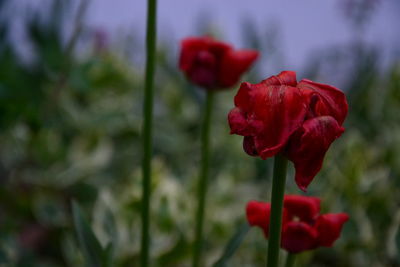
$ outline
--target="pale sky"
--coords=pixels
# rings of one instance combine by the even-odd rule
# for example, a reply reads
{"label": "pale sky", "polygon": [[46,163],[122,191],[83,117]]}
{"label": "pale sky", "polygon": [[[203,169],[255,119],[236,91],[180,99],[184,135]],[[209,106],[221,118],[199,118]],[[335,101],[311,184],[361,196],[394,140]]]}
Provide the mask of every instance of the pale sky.
{"label": "pale sky", "polygon": [[[178,44],[178,41],[187,36],[197,33],[196,28],[197,22],[203,20],[211,23],[219,28],[225,41],[231,42],[237,47],[243,47],[242,38],[243,27],[241,27],[243,20],[247,18],[253,21],[258,32],[263,33],[266,29],[277,25],[280,48],[283,53],[286,69],[293,69],[303,66],[305,62],[313,52],[331,46],[349,44],[354,38],[351,23],[345,18],[340,3],[345,0],[158,0],[158,26],[159,40]],[[145,38],[146,0],[91,0],[86,23],[92,29],[101,29],[111,36],[118,34],[133,33],[144,42]],[[374,0],[380,2],[369,22],[362,37],[368,43],[379,46],[389,59],[400,55],[400,0]],[[35,6],[39,7],[47,6],[53,0],[11,0],[20,7],[15,10],[21,13],[22,7]]]}
{"label": "pale sky", "polygon": [[[205,20],[210,20],[221,29],[225,40],[232,42],[237,46],[241,46],[241,30],[240,24],[247,16],[255,22],[258,29],[262,32],[265,25],[277,24],[280,28],[279,34],[281,43],[285,52],[285,59],[289,65],[297,66],[303,63],[314,50],[337,44],[346,44],[353,38],[349,20],[345,19],[339,0],[159,0],[158,19],[159,36],[160,40],[179,40],[196,32],[196,22],[202,19],[202,14]],[[88,24],[94,27],[101,27],[111,32],[120,29],[134,29],[144,37],[144,31],[147,0],[92,0]],[[399,55],[400,39],[399,29],[400,23],[400,0],[378,0],[380,2],[366,29],[364,39],[371,43],[379,45],[388,53],[397,52]]]}

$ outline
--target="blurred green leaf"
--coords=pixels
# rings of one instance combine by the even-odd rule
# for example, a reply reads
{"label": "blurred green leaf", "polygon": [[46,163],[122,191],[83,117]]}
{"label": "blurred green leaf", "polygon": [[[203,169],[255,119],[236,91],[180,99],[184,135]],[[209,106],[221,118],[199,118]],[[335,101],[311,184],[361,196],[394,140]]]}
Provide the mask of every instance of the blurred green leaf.
{"label": "blurred green leaf", "polygon": [[188,254],[190,256],[191,248],[190,244],[183,234],[180,234],[178,239],[176,243],[173,245],[171,249],[167,251],[163,254],[158,257],[158,265],[161,266],[175,266],[179,264],[184,258],[188,258]]}
{"label": "blurred green leaf", "polygon": [[224,267],[228,266],[229,261],[235,253],[241,244],[243,240],[251,228],[249,224],[245,223],[240,226],[236,232],[227,244],[221,257],[213,266],[214,267]]}
{"label": "blurred green leaf", "polygon": [[109,242],[103,252],[103,265],[101,265],[105,267],[109,267],[113,266],[113,258],[114,250],[112,242]]}
{"label": "blurred green leaf", "polygon": [[110,243],[104,251],[100,243],[96,237],[87,221],[84,217],[81,209],[77,203],[74,200],[72,203],[72,209],[75,229],[77,234],[79,243],[86,260],[86,265],[92,267],[109,267],[111,263],[112,247]]}

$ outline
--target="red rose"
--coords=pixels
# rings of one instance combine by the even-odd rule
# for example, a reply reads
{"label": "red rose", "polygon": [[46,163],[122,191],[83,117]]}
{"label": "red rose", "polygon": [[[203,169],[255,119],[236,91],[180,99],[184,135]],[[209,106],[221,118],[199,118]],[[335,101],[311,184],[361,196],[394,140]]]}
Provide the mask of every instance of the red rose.
{"label": "red rose", "polygon": [[[348,219],[348,215],[344,213],[320,215],[320,199],[315,197],[310,197],[294,195],[286,195],[284,199],[284,206],[283,210],[284,214],[282,222],[281,247],[291,253],[298,253],[307,250],[314,249],[321,246],[328,247],[332,246],[335,241],[339,238],[343,225]],[[257,226],[262,229],[266,238],[268,238],[270,211],[270,203],[251,201],[247,205],[246,212],[248,223],[252,226]]]}
{"label": "red rose", "polygon": [[296,171],[296,183],[304,191],[321,168],[324,156],[331,143],[342,134],[344,130],[342,126],[348,111],[348,105],[344,93],[335,87],[306,80],[297,82],[295,72],[289,71],[284,71],[257,84],[242,83],[234,101],[236,106],[229,114],[228,118],[232,134],[236,134],[244,136],[243,148],[248,154],[254,156],[259,156],[263,159],[282,153],[294,163]]}
{"label": "red rose", "polygon": [[239,81],[240,77],[251,65],[258,57],[259,53],[253,50],[235,50],[228,44],[214,40],[210,37],[202,37],[198,38],[188,38],[183,40],[181,46],[182,46],[181,51],[179,65],[180,68],[185,74],[189,80],[198,85],[208,89],[219,89],[231,87]]}

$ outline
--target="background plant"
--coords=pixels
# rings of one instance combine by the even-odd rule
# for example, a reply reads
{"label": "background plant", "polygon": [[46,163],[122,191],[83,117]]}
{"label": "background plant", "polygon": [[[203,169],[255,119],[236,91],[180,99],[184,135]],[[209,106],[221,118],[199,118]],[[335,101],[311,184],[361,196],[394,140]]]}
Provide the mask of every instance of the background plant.
{"label": "background plant", "polygon": [[[27,60],[10,40],[9,21],[2,15],[0,48],[0,264],[7,266],[80,266],[83,259],[73,227],[70,199],[77,199],[104,248],[112,240],[115,245],[115,266],[135,266],[139,260],[140,228],[140,131],[142,108],[142,65],[130,61],[124,51],[141,51],[140,42],[122,40],[99,50],[93,48],[96,43],[93,30],[84,27],[78,39],[78,46],[71,55],[67,55],[62,22],[55,24],[55,12],[47,12],[44,17],[31,15],[26,25],[28,43],[32,46],[33,60]],[[330,249],[322,249],[302,255],[297,260],[299,265],[316,266],[399,266],[400,182],[400,63],[381,68],[381,51],[360,42],[348,46],[332,47],[319,51],[300,72],[298,76],[323,81],[340,72],[341,77],[331,83],[348,92],[350,114],[345,124],[346,132],[328,153],[322,171],[313,182],[310,194],[324,196],[323,212],[346,212],[351,215],[340,240]],[[203,99],[178,71],[174,50],[161,42],[158,55],[159,68],[157,74],[155,103],[154,176],[153,187],[154,205],[152,210],[155,266],[187,266],[190,262],[193,227],[194,192],[199,158],[199,118]],[[207,238],[206,249],[209,266],[220,257],[226,243],[245,219],[244,207],[248,200],[267,197],[270,179],[265,178],[265,173],[271,173],[271,162],[250,158],[242,152],[240,137],[229,136],[226,115],[232,106],[233,91],[221,93],[216,100],[213,136],[212,177],[208,210],[209,220],[205,229]],[[250,232],[230,262],[231,266],[249,266],[265,262],[266,243],[260,234],[255,230]],[[271,59],[283,51],[276,50],[274,55],[270,43],[276,40],[272,35],[247,31],[244,37],[249,48],[267,49]],[[255,82],[266,77],[260,66],[245,79]],[[58,10],[61,19],[72,13],[65,7]],[[300,193],[292,181],[288,181],[289,193]]]}

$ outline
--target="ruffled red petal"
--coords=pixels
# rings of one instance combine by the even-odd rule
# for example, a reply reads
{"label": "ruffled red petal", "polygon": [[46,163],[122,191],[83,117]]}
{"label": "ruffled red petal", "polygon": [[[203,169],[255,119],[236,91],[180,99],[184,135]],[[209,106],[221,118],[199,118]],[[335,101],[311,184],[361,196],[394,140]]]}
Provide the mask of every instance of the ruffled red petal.
{"label": "ruffled red petal", "polygon": [[257,156],[259,155],[257,150],[255,146],[254,139],[252,136],[245,136],[243,140],[243,148],[246,153],[251,156]]}
{"label": "ruffled red petal", "polygon": [[319,214],[320,210],[320,204],[321,200],[316,197],[312,197],[297,195],[285,195],[284,200],[284,207],[287,211],[290,218],[297,217],[302,221],[310,223],[314,222]]}
{"label": "ruffled red petal", "polygon": [[319,216],[316,223],[315,227],[318,233],[318,245],[320,246],[331,247],[333,244],[340,236],[343,225],[350,217],[345,213],[339,213],[337,214],[327,214]]}
{"label": "ruffled red petal", "polygon": [[247,136],[252,134],[252,132],[249,126],[246,115],[242,110],[238,108],[233,108],[228,115],[228,120],[231,130],[230,134],[239,134],[237,135]]}
{"label": "ruffled red petal", "polygon": [[256,148],[262,158],[265,159],[273,156],[280,152],[286,145],[290,137],[295,131],[301,127],[306,113],[306,108],[298,88],[283,85],[279,86],[265,86],[263,83],[254,85],[254,89],[252,92],[253,115],[255,120],[262,122],[262,129],[255,133],[254,137]]}
{"label": "ruffled red petal", "polygon": [[342,134],[344,130],[333,117],[327,116],[322,116],[307,120],[299,130],[292,136],[288,147],[287,154],[288,158],[294,163],[296,172],[295,181],[301,190],[305,191],[307,187],[321,168],[325,154],[332,142]]}
{"label": "ruffled red petal", "polygon": [[297,83],[296,73],[293,71],[282,71],[282,72],[275,76],[272,76],[267,79],[264,80],[260,83],[263,83],[265,85],[285,85],[289,86],[296,87]]}
{"label": "ruffled red petal", "polygon": [[[267,85],[281,81],[275,76],[258,84],[243,83],[235,97],[235,105],[240,109],[233,112],[229,119],[232,132],[246,136],[253,136],[256,149],[258,153],[263,159],[273,156],[282,150],[286,145],[290,137],[303,123],[306,113],[306,107],[303,101],[303,97],[299,90],[295,87],[283,85]],[[289,81],[292,76],[291,71],[278,76],[284,81]],[[247,121],[247,126],[243,121],[244,117]],[[238,114],[241,114],[239,119]]]}
{"label": "ruffled red petal", "polygon": [[234,103],[236,107],[240,109],[244,112],[250,112],[251,110],[251,93],[253,89],[253,85],[247,82],[242,82],[244,83],[241,83],[240,87],[237,93],[234,98]]}
{"label": "ruffled red petal", "polygon": [[296,222],[292,221],[285,224],[283,227],[281,242],[281,246],[286,250],[291,253],[298,253],[303,251],[312,249],[316,248],[317,244],[317,236],[318,236],[317,232],[314,228],[307,224],[302,222]]}
{"label": "ruffled red petal", "polygon": [[297,87],[301,89],[306,98],[307,96],[310,115],[310,117],[325,116],[331,116],[337,120],[340,126],[342,125],[346,117],[348,110],[348,106],[347,101],[345,95],[342,91],[335,87],[325,84],[318,83],[305,79],[304,79],[298,83]]}
{"label": "ruffled red petal", "polygon": [[251,50],[238,50],[240,51],[228,50],[223,56],[219,71],[218,83],[220,87],[224,88],[226,87],[230,87],[234,85],[239,81],[240,77],[251,65],[258,58],[259,54],[257,51]]}

